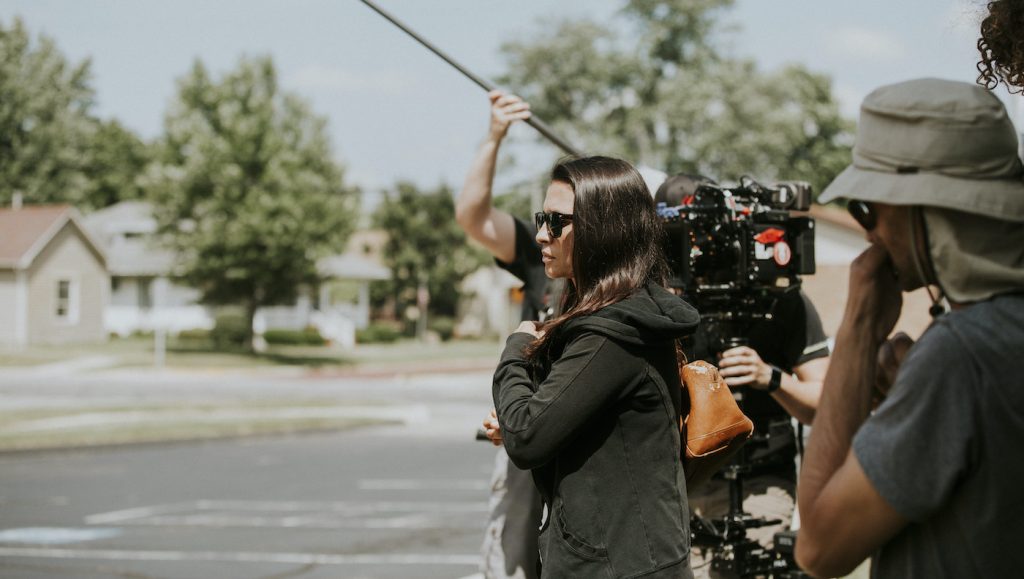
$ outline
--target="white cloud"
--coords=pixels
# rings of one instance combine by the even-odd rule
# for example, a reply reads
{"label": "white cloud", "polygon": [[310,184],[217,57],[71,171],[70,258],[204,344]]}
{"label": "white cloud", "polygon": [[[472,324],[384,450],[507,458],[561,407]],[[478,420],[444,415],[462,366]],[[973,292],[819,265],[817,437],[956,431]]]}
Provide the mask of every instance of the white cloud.
{"label": "white cloud", "polygon": [[400,93],[409,89],[408,80],[398,75],[385,72],[376,72],[362,75],[338,68],[314,64],[305,66],[290,74],[286,78],[286,84],[295,89],[302,91],[323,91],[333,93],[359,92]]}
{"label": "white cloud", "polygon": [[828,50],[837,56],[862,61],[886,61],[890,62],[903,58],[908,52],[905,47],[895,36],[874,30],[856,27],[845,27],[839,29],[829,36],[828,43]]}

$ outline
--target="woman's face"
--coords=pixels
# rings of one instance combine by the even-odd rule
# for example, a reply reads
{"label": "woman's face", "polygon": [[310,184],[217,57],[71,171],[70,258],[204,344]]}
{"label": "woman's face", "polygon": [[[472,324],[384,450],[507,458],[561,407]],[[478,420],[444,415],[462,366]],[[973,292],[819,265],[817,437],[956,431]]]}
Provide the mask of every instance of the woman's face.
{"label": "woman's face", "polygon": [[[566,222],[562,227],[561,235],[556,238],[551,235],[550,227],[546,225],[539,228],[535,239],[540,244],[542,251],[542,257],[546,275],[550,278],[565,278],[572,279],[573,273],[572,259],[573,247],[573,226],[571,222]],[[553,212],[568,216],[574,215],[574,193],[569,184],[554,180],[548,187],[543,205],[543,211],[548,214]]]}

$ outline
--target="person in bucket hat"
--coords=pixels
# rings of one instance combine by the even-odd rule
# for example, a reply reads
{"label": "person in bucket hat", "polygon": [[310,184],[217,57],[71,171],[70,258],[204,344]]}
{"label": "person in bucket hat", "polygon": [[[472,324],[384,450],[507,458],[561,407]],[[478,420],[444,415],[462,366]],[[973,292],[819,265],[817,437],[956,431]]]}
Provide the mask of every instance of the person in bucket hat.
{"label": "person in bucket hat", "polygon": [[[821,202],[844,199],[872,245],[851,264],[848,301],[800,476],[798,497],[801,522],[796,551],[797,562],[814,576],[842,576],[871,555],[874,577],[1018,577],[1024,567],[1020,513],[1024,511],[1024,467],[1019,446],[1024,437],[1024,381],[1016,368],[1024,349],[1024,184],[1014,128],[999,100],[981,86],[937,79],[919,79],[879,88],[863,100],[852,164],[823,191]],[[888,340],[902,308],[901,292],[929,287],[936,318],[916,344],[903,334]],[[951,308],[947,314],[940,305],[943,296]],[[873,410],[879,391],[888,392]]]}

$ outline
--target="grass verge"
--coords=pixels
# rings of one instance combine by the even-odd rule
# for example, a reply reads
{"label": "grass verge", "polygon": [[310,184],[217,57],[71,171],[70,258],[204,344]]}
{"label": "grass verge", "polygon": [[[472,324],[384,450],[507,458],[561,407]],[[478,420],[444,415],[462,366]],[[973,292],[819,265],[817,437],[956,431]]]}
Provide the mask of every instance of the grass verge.
{"label": "grass verge", "polygon": [[258,435],[274,435],[313,431],[337,431],[360,427],[398,422],[394,417],[361,416],[350,411],[353,407],[330,404],[292,403],[273,404],[264,402],[257,404],[194,405],[170,407],[92,407],[85,409],[32,409],[0,412],[0,452],[74,448],[143,443],[194,441]]}
{"label": "grass verge", "polygon": [[[413,340],[403,340],[390,344],[365,344],[348,350],[330,346],[272,346],[264,352],[220,351],[193,345],[169,344],[163,364],[170,369],[227,369],[278,366],[297,366],[317,368],[349,368],[385,366],[396,363],[441,362],[446,360],[491,359],[496,363],[500,349],[497,341],[456,341],[437,343],[424,343]],[[12,349],[0,350],[0,367],[25,367],[45,365],[79,358],[100,357],[109,359],[100,366],[107,367],[136,368],[152,367],[155,363],[153,339],[140,337],[110,339],[107,343],[58,346],[38,346],[17,350]]]}

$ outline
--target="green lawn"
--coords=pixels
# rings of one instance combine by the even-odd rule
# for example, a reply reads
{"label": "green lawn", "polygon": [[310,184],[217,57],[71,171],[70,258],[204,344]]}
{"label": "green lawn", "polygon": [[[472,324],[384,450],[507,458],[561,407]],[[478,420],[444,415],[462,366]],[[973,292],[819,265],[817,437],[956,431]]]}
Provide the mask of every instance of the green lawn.
{"label": "green lawn", "polygon": [[216,405],[212,404],[168,406],[100,407],[53,409],[0,410],[0,452],[155,442],[203,440],[254,435],[264,435],[329,430],[341,430],[394,421],[366,416],[354,416],[344,411],[348,406],[329,403],[278,401],[264,403],[233,402]]}
{"label": "green lawn", "polygon": [[[171,340],[164,361],[166,367],[174,369],[243,368],[257,366],[354,367],[385,367],[396,364],[422,362],[442,363],[455,360],[497,360],[500,345],[495,341],[455,341],[436,343],[424,343],[413,340],[404,340],[389,344],[357,345],[352,351],[330,346],[270,346],[267,351],[256,354],[240,352],[220,352],[201,345],[178,345]],[[96,359],[95,367],[152,367],[155,363],[153,338],[132,337],[128,338],[114,338],[105,343],[63,346],[38,346],[20,350],[0,349],[0,367],[33,366],[56,363],[77,359]]]}

